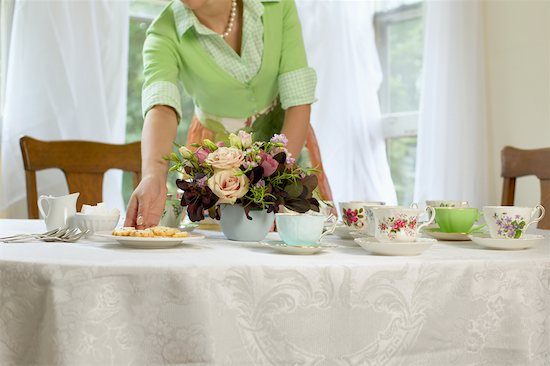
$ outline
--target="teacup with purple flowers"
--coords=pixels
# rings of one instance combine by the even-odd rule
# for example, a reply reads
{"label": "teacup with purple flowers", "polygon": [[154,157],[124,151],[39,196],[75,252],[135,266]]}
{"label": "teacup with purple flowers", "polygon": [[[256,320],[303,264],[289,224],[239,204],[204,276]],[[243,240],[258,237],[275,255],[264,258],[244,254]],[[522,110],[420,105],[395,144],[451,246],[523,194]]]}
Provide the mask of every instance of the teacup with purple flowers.
{"label": "teacup with purple flowers", "polygon": [[350,202],[340,202],[339,204],[341,217],[344,224],[348,227],[355,230],[366,230],[369,222],[369,218],[367,214],[367,208],[373,206],[380,206],[385,204],[382,202],[372,202],[352,201]]}
{"label": "teacup with purple flowers", "polygon": [[544,217],[545,211],[544,207],[538,204],[535,208],[527,207],[501,206],[485,206],[483,209],[485,220],[489,228],[489,231],[492,238],[511,239],[520,239],[526,231],[529,226],[540,221]]}

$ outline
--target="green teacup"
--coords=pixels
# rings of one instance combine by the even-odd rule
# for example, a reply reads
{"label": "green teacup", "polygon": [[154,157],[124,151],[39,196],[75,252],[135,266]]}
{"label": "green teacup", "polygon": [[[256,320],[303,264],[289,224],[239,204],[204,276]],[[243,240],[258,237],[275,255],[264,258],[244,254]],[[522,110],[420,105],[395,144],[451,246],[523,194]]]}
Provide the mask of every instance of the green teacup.
{"label": "green teacup", "polygon": [[477,208],[446,207],[435,207],[436,215],[436,221],[441,231],[451,233],[467,233],[471,231],[473,224],[480,218],[480,214]]}

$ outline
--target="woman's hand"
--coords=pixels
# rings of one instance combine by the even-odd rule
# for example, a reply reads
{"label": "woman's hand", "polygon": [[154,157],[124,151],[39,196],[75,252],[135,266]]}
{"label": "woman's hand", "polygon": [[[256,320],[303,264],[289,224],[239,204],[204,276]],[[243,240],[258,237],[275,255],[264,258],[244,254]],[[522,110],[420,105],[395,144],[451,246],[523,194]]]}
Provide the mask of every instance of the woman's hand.
{"label": "woman's hand", "polygon": [[127,211],[124,227],[135,227],[138,229],[142,229],[158,225],[164,210],[167,192],[165,179],[161,176],[151,175],[143,178],[131,196]]}

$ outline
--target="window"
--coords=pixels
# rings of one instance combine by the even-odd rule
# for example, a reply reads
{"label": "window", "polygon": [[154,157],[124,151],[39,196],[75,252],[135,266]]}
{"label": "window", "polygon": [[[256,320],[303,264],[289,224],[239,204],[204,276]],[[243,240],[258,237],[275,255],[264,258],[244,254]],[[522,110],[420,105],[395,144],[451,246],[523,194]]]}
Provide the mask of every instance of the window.
{"label": "window", "polygon": [[418,113],[420,97],[420,81],[422,65],[423,39],[422,4],[416,0],[380,1],[374,20],[377,45],[384,78],[379,93],[380,102],[389,163],[393,180],[396,188],[397,197],[400,204],[409,204],[413,201],[415,169]]}
{"label": "window", "polygon": [[[158,14],[169,4],[169,0],[130,0],[130,7],[129,51],[128,62],[128,79],[127,112],[126,142],[140,141],[143,122],[141,104],[141,95],[143,80],[143,72],[142,49],[146,34],[146,30]],[[182,102],[184,116],[183,116],[178,127],[178,131],[176,141],[181,144],[185,142],[187,131],[193,110],[192,103],[189,98],[185,98]],[[131,174],[125,173],[123,179],[123,196],[126,204],[127,204],[133,190],[133,183]],[[171,173],[168,177],[167,183],[169,193],[176,193],[176,188],[175,183],[176,177],[175,173]]]}

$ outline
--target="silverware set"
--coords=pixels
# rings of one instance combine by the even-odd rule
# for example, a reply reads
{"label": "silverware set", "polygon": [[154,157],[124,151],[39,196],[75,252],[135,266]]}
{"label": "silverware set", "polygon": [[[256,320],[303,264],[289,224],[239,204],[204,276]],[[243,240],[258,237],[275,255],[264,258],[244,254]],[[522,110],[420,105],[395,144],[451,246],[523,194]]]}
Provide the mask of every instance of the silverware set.
{"label": "silverware set", "polygon": [[90,232],[88,230],[84,231],[80,231],[79,229],[59,228],[40,234],[23,234],[15,235],[4,237],[0,237],[0,242],[9,243],[19,243],[33,241],[37,240],[47,242],[67,242],[65,243],[76,242]]}

